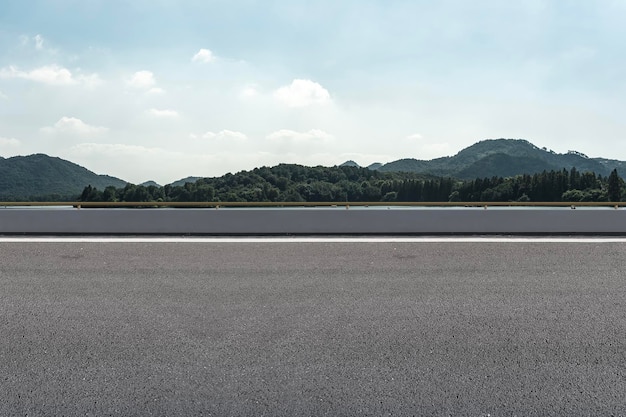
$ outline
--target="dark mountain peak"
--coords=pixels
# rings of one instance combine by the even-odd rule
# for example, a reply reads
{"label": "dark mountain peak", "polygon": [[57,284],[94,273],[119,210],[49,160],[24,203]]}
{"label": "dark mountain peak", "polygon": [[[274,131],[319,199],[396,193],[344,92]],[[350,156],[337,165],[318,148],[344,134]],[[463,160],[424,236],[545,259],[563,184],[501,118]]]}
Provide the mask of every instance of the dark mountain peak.
{"label": "dark mountain peak", "polygon": [[39,153],[25,156],[17,156],[5,159],[0,159],[0,200],[12,200],[36,198],[43,196],[54,196],[58,199],[72,199],[78,197],[86,185],[102,189],[108,186],[122,187],[127,183],[117,178],[105,175],[99,175],[81,166],[69,161]]}
{"label": "dark mountain peak", "polygon": [[589,157],[585,154],[581,152],[579,152],[575,150],[568,150],[567,154],[570,155],[574,155],[587,159],[589,159]]}
{"label": "dark mountain peak", "polygon": [[32,154],[23,156],[16,156],[8,158],[8,159],[13,160],[46,160],[59,160],[63,161],[61,158],[41,153],[34,153],[36,154]]}
{"label": "dark mountain peak", "polygon": [[194,183],[201,179],[205,177],[197,177],[191,176],[175,181],[168,185],[175,186],[184,186],[185,183]]}
{"label": "dark mountain peak", "polygon": [[609,161],[598,158],[592,159],[577,151],[570,151],[565,154],[559,154],[546,148],[540,148],[525,139],[501,139],[482,140],[460,151],[455,156],[439,158],[428,161],[412,159],[403,159],[386,164],[381,167],[380,171],[400,171],[415,172],[440,176],[452,176],[463,179],[469,179],[478,177],[507,176],[523,174],[530,174],[547,170],[571,169],[573,167],[580,171],[590,171],[602,175],[607,175],[614,168],[623,169],[626,164],[619,161]]}
{"label": "dark mountain peak", "polygon": [[354,161],[353,160],[349,160],[338,166],[343,167],[347,166],[352,167],[360,167],[360,165]]}
{"label": "dark mountain peak", "polygon": [[548,152],[541,149],[524,139],[504,139],[489,139],[480,141],[458,152],[453,158],[460,162],[467,163],[471,163],[489,155],[499,153],[514,156],[537,157],[541,154],[545,154]]}

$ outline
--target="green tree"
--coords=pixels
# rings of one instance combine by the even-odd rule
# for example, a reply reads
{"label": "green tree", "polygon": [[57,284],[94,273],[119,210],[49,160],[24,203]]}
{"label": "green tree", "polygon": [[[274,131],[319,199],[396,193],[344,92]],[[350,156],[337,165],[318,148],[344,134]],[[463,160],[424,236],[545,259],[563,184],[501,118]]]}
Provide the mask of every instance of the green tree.
{"label": "green tree", "polygon": [[113,202],[117,201],[116,194],[116,188],[113,186],[108,186],[104,189],[102,199],[107,202]]}
{"label": "green tree", "polygon": [[615,168],[610,174],[608,178],[608,197],[609,201],[613,202],[617,202],[621,200],[621,180]]}

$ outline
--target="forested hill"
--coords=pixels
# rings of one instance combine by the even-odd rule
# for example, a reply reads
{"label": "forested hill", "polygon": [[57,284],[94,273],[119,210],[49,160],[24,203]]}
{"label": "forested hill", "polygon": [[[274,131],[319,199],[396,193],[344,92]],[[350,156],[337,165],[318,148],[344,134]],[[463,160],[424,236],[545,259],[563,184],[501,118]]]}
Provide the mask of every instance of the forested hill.
{"label": "forested hill", "polygon": [[386,173],[368,169],[350,166],[334,167],[310,167],[292,164],[281,164],[273,167],[264,167],[213,178],[203,178],[189,177],[190,181],[181,185],[177,182],[163,187],[127,185],[123,188],[107,187],[105,189],[89,186],[84,189],[80,197],[81,201],[135,201],[139,202],[154,201],[208,201],[249,202],[276,201],[313,202],[378,201],[382,199],[396,202],[397,196],[393,191],[395,186],[405,183],[419,184],[425,192],[424,197],[430,199],[447,199],[454,181],[450,178],[442,179],[427,175],[411,173]]}
{"label": "forested hill", "polygon": [[[520,198],[561,200],[565,191],[581,191],[568,195],[566,199],[601,200],[607,198],[607,177],[615,170],[618,176],[626,174],[626,162],[600,158],[591,158],[574,150],[562,155],[519,139],[483,140],[451,156],[429,160],[403,159],[383,165],[373,164],[363,169],[352,160],[338,167],[307,167],[283,164],[270,168],[265,167],[215,178],[188,177],[164,187],[149,181],[142,186],[126,185],[125,181],[105,175],[98,175],[72,162],[41,154],[20,157],[0,158],[0,201],[33,200],[75,200],[81,195],[88,200],[113,201],[148,201],[160,199],[166,201],[280,201],[447,201],[455,190],[462,196],[482,197],[489,199],[516,200]],[[477,182],[476,190],[465,194],[464,185],[486,178],[490,181]],[[507,183],[496,190],[492,183],[495,178]],[[532,191],[540,185],[549,191]],[[509,184],[514,188],[512,192],[504,190]],[[530,186],[526,185],[528,177],[534,180]],[[551,184],[558,177],[561,185]],[[583,181],[577,182],[578,176],[583,176]],[[595,179],[591,179],[587,174],[593,174]]]}
{"label": "forested hill", "polygon": [[52,157],[42,154],[34,154],[34,155],[5,158],[0,157],[0,201],[33,200],[37,201],[46,200],[71,200],[80,195],[84,187],[90,184],[102,189],[108,186],[122,187],[127,183],[119,179],[105,175],[98,175],[76,164],[56,157]]}
{"label": "forested hill", "polygon": [[177,186],[168,184],[164,187],[127,185],[123,188],[108,187],[103,190],[90,186],[84,189],[80,200],[95,202],[161,202],[370,202],[445,202],[542,201],[547,202],[566,201],[570,202],[591,201],[620,201],[624,195],[624,183],[615,170],[606,178],[591,172],[582,173],[576,170],[544,171],[538,174],[507,177],[493,177],[463,181],[445,177],[430,177],[415,173],[397,172],[382,172],[353,166],[329,167],[308,167],[296,165],[279,165],[274,167],[265,167],[214,178],[205,178]]}
{"label": "forested hill", "polygon": [[559,154],[545,148],[540,148],[525,140],[519,139],[494,139],[481,141],[460,151],[455,156],[439,158],[431,160],[403,159],[385,164],[377,169],[387,172],[415,172],[441,176],[449,176],[461,179],[469,179],[496,176],[504,177],[518,175],[539,173],[545,171],[565,169],[569,170],[574,167],[580,172],[590,171],[606,177],[613,169],[617,169],[620,174],[626,174],[626,162],[601,158],[590,158],[580,152],[570,151],[564,154]]}

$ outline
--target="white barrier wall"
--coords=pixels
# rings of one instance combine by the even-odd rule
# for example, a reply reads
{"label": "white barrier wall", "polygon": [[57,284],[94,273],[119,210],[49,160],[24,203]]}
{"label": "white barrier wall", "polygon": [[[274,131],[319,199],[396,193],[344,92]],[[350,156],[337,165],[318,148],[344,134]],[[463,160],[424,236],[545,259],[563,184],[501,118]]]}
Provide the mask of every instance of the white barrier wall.
{"label": "white barrier wall", "polygon": [[283,234],[522,234],[626,234],[626,210],[606,208],[594,209],[499,209],[495,208],[439,209],[348,209],[340,208],[256,209],[31,209],[12,208],[0,209],[0,234],[200,234],[233,235]]}

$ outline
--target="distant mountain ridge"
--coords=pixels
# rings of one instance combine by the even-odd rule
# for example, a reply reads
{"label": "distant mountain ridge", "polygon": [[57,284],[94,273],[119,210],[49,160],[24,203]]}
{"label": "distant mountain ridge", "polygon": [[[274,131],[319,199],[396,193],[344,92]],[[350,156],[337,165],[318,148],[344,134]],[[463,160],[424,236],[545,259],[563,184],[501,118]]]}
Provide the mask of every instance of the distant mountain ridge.
{"label": "distant mountain ridge", "polygon": [[359,164],[352,160],[349,160],[338,166],[343,167],[347,166],[354,167],[360,167]]}
{"label": "distant mountain ridge", "polygon": [[377,170],[391,172],[413,172],[441,176],[448,176],[463,179],[469,179],[499,176],[504,177],[548,171],[565,169],[570,170],[574,167],[581,172],[590,171],[606,177],[613,169],[617,169],[620,174],[626,173],[626,162],[602,158],[590,158],[578,151],[570,151],[564,154],[560,154],[536,146],[524,139],[488,139],[476,143],[460,151],[455,156],[438,158],[430,160],[421,160],[409,158],[395,161],[380,166]]}
{"label": "distant mountain ridge", "polygon": [[74,199],[80,195],[85,186],[90,185],[102,189],[108,186],[124,187],[128,182],[106,175],[98,175],[81,166],[57,157],[53,157],[43,154],[34,154],[27,156],[19,156],[8,158],[0,158],[0,201],[39,199],[43,197],[58,199]]}
{"label": "distant mountain ridge", "polygon": [[[450,177],[461,179],[470,179],[490,177],[512,177],[518,175],[539,173],[547,171],[576,168],[580,172],[590,171],[603,176],[608,176],[613,169],[617,169],[620,176],[626,174],[626,162],[617,160],[602,158],[590,158],[580,152],[569,151],[563,155],[538,147],[524,139],[490,139],[478,142],[460,151],[454,156],[438,158],[430,160],[402,159],[385,164],[373,163],[366,168],[383,172],[409,172],[427,176]],[[0,157],[0,201],[37,200],[71,200],[77,198],[88,184],[102,191],[109,186],[124,187],[128,182],[108,175],[99,175],[83,167],[69,161],[43,154],[5,158]],[[183,185],[188,182],[194,183],[204,177],[187,177],[169,184],[173,186]],[[355,161],[347,161],[343,166],[358,167]],[[143,184],[158,187],[155,182],[150,181]]]}
{"label": "distant mountain ridge", "polygon": [[193,183],[197,182],[200,179],[205,178],[203,177],[190,176],[185,178],[173,182],[168,185],[170,185],[174,187],[177,186],[184,186],[186,182],[187,183]]}

